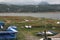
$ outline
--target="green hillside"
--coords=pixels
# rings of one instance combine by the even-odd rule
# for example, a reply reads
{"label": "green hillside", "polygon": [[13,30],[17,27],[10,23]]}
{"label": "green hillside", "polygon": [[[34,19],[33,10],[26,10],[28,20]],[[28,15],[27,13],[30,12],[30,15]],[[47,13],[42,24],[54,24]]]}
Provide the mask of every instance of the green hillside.
{"label": "green hillside", "polygon": [[60,5],[58,4],[59,5],[54,4],[56,5],[12,5],[0,4],[0,12],[55,12],[60,11]]}

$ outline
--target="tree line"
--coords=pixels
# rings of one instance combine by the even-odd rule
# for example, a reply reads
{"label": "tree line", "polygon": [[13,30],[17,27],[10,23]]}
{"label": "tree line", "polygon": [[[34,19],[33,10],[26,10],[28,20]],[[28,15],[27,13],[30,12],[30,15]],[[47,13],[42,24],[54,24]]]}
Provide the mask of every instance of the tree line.
{"label": "tree line", "polygon": [[0,4],[0,12],[53,12],[60,11],[60,5],[12,5]]}

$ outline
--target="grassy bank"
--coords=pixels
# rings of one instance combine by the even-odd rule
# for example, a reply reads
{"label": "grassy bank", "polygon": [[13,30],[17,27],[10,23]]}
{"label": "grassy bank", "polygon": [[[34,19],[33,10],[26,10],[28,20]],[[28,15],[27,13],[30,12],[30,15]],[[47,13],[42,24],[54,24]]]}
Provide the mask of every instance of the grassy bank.
{"label": "grassy bank", "polygon": [[[4,21],[5,23],[5,27],[3,28],[6,28],[10,25],[16,25],[18,29],[18,33],[17,36],[18,40],[27,40],[25,38],[27,34],[35,36],[36,31],[37,32],[40,32],[45,30],[45,25],[48,31],[49,30],[53,30],[57,32],[60,32],[59,29],[60,31],[60,25],[56,23],[59,21],[60,21],[60,20],[51,19],[45,18],[39,18],[27,16],[0,16],[0,21]],[[33,27],[31,29],[27,29],[23,27],[26,25],[31,25]],[[55,29],[52,29],[52,27],[55,27]],[[27,20],[29,21],[26,21]]]}

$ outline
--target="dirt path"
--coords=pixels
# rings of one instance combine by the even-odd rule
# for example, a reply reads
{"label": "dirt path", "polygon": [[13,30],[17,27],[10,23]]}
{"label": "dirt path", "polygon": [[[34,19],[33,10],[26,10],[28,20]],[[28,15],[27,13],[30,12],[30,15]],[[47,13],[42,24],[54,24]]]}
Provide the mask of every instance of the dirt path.
{"label": "dirt path", "polygon": [[38,40],[41,39],[37,37],[32,35],[28,32],[25,33],[24,31],[23,33],[25,37],[25,40]]}
{"label": "dirt path", "polygon": [[31,35],[29,34],[25,34],[25,39],[28,40],[39,40],[39,38]]}
{"label": "dirt path", "polygon": [[38,40],[40,39],[36,37],[31,35],[26,35],[25,38],[27,40]]}

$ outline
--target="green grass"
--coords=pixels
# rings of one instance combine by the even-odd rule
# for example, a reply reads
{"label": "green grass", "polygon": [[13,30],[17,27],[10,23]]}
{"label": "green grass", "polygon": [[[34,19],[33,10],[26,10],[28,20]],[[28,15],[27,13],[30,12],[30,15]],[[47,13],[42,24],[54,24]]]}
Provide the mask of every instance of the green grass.
{"label": "green grass", "polygon": [[[10,17],[11,16],[2,17],[1,15],[0,20],[1,21],[5,21],[5,28],[6,28],[10,25],[16,25],[17,27],[18,32],[17,35],[17,39],[20,40],[25,40],[25,36],[24,33],[26,33],[27,35],[27,33],[31,35],[36,36],[35,32],[36,34],[36,32],[40,32],[45,30],[45,25],[47,26],[47,30],[53,30],[60,33],[60,25],[56,24],[57,21],[60,21],[60,20],[49,19],[45,18],[38,18],[32,17],[28,16],[30,17],[25,16],[23,17],[24,16],[16,17],[17,16],[13,17],[12,16]],[[20,27],[24,26],[27,25],[32,25],[32,28],[30,29],[22,28]],[[25,22],[21,22],[25,20],[24,19],[32,20],[34,21]],[[54,27],[56,27],[56,29],[52,29],[52,25]],[[5,20],[11,21],[9,23]],[[46,23],[47,24],[45,24],[45,23]]]}

